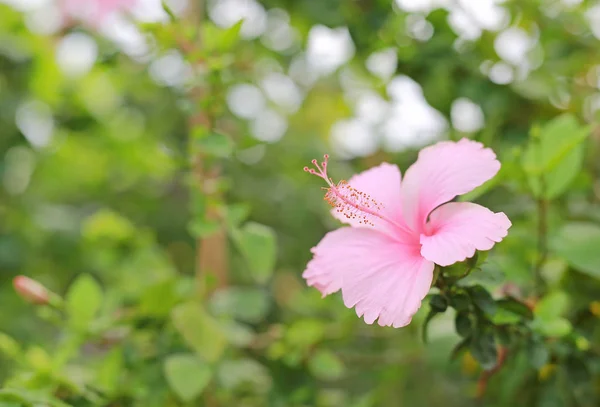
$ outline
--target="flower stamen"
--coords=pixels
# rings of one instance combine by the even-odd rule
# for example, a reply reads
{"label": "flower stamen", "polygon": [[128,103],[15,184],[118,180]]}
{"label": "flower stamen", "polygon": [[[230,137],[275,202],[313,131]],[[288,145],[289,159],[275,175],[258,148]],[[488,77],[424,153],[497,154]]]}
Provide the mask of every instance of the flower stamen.
{"label": "flower stamen", "polygon": [[388,219],[381,213],[383,206],[369,195],[352,187],[347,181],[342,180],[335,184],[332,179],[327,176],[327,165],[329,157],[326,153],[323,161],[320,166],[318,161],[314,159],[310,162],[317,168],[304,167],[304,171],[317,176],[325,181],[329,187],[324,189],[327,191],[324,197],[325,200],[340,213],[350,220],[357,220],[361,224],[374,226],[373,218],[377,218],[382,219],[396,225],[396,223]]}

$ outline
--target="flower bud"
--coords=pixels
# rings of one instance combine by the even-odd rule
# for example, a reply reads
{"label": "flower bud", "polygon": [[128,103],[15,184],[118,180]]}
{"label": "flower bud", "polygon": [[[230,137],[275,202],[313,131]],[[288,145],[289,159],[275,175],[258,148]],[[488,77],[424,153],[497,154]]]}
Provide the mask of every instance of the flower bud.
{"label": "flower bud", "polygon": [[48,290],[43,285],[36,281],[25,276],[19,275],[13,279],[13,285],[15,290],[22,298],[31,303],[39,305],[44,305],[49,303],[50,296]]}

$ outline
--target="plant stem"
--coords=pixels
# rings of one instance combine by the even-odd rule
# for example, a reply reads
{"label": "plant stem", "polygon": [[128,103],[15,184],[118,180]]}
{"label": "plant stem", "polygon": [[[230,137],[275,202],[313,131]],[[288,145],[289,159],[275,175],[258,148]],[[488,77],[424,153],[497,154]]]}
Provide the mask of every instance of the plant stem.
{"label": "plant stem", "polygon": [[548,224],[547,226],[548,206],[548,201],[543,198],[537,200],[538,212],[538,257],[534,269],[534,273],[536,294],[540,294],[543,285],[543,281],[541,273],[544,265],[547,259],[548,253],[547,240]]}
{"label": "plant stem", "polygon": [[[205,293],[205,273],[212,273],[216,278],[218,287],[227,285],[227,241],[224,229],[220,228],[217,232],[205,237],[199,237],[196,242],[196,264],[195,271],[198,291],[201,298]],[[193,179],[192,188],[196,188],[205,196],[208,203],[205,217],[206,221],[218,221],[220,217],[218,210],[211,202],[221,200],[220,192],[215,187],[220,177],[220,169],[215,165],[211,168],[207,168],[202,152],[194,149],[191,140],[190,157]],[[197,30],[193,48],[200,51],[203,47],[202,26],[204,16],[204,0],[195,0],[190,3],[188,17],[190,22]],[[207,110],[199,110],[189,118],[188,124],[190,141],[192,138],[194,129],[200,127],[210,131],[214,121]],[[197,107],[210,90],[204,84],[202,87],[198,86],[191,90],[189,97]],[[201,64],[203,60],[196,63]]]}

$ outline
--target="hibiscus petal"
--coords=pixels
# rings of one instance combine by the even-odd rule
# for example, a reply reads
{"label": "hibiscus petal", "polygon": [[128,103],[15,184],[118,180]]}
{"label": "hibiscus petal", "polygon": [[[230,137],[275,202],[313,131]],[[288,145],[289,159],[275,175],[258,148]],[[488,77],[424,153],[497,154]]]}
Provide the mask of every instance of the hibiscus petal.
{"label": "hibiscus petal", "polygon": [[[358,191],[365,193],[380,204],[382,208],[381,213],[398,224],[403,224],[401,193],[401,174],[399,168],[395,165],[387,163],[383,163],[378,166],[355,175],[348,181],[349,185]],[[354,227],[371,227],[389,234],[397,234],[397,228],[385,221],[374,217],[369,218],[375,226],[371,226],[359,223],[360,219],[348,219],[344,214],[339,212],[334,208],[331,212],[335,218]]]}
{"label": "hibiscus petal", "polygon": [[420,151],[417,161],[406,172],[402,187],[402,202],[405,221],[412,229],[420,233],[422,232],[428,215],[438,206],[451,200],[457,196],[471,191],[493,177],[500,170],[500,164],[492,150],[484,147],[481,143],[466,139],[462,139],[458,142],[441,142]]}
{"label": "hibiscus petal", "polygon": [[345,305],[350,308],[355,306],[358,317],[364,316],[365,323],[372,324],[377,318],[379,325],[398,327],[407,325],[421,305],[421,301],[428,293],[432,280],[434,264],[422,258],[419,252],[419,246],[404,244],[383,233],[367,228],[342,228],[327,234],[313,251],[314,256],[303,275],[309,285],[318,289],[325,295],[341,289]]}
{"label": "hibiscus petal", "polygon": [[423,257],[441,266],[447,266],[474,256],[476,250],[489,250],[506,236],[508,230],[511,226],[511,222],[504,213],[495,213],[484,207],[473,203],[462,202],[464,203],[450,203],[443,205],[432,212],[426,228],[427,234],[422,234],[420,240],[422,245],[421,252]]}

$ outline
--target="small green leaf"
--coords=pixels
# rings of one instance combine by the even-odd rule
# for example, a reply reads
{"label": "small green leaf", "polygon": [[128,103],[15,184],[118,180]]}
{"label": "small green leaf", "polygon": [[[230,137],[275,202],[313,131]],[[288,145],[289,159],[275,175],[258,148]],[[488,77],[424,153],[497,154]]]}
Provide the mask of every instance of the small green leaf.
{"label": "small green leaf", "polygon": [[569,299],[567,294],[561,291],[555,291],[544,296],[536,305],[534,311],[535,317],[545,321],[552,321],[564,315],[568,309],[569,303]]}
{"label": "small green leaf", "polygon": [[241,321],[252,323],[257,323],[262,321],[268,312],[270,307],[270,300],[266,291],[260,288],[228,287],[228,288],[217,291],[210,300],[210,309],[215,315],[222,316],[231,316]]}
{"label": "small green leaf", "polygon": [[488,315],[493,316],[497,309],[496,303],[490,294],[483,286],[479,285],[472,286],[468,290],[473,301],[478,308]]}
{"label": "small green leaf", "polygon": [[96,315],[102,305],[103,297],[102,289],[96,280],[88,274],[81,274],[70,287],[66,295],[66,309],[69,316],[69,322],[75,329],[82,330],[86,330]]}
{"label": "small green leaf", "polygon": [[549,199],[556,198],[564,192],[579,173],[583,161],[584,151],[583,143],[590,131],[590,126],[581,126],[575,117],[569,114],[564,114],[550,121],[539,130],[539,137],[532,133],[532,138],[527,149],[524,154],[522,163],[525,171],[528,175],[528,180],[534,196]]}
{"label": "small green leaf", "polygon": [[325,333],[325,326],[323,321],[316,319],[302,319],[294,322],[289,328],[286,333],[286,340],[290,345],[302,348],[307,348],[321,341]]}
{"label": "small green leaf", "polygon": [[450,305],[456,310],[460,312],[461,311],[465,311],[469,310],[470,307],[472,302],[470,297],[467,295],[463,293],[456,293],[450,297]]}
{"label": "small green leaf", "polygon": [[216,321],[209,315],[196,303],[186,303],[178,306],[173,309],[171,316],[173,324],[189,346],[200,356],[205,360],[209,362],[216,362],[220,357],[225,349],[227,340],[225,335]]}
{"label": "small green leaf", "polygon": [[454,347],[451,353],[450,358],[451,361],[455,360],[460,356],[466,352],[468,350],[471,338],[464,338]]}
{"label": "small green leaf", "polygon": [[269,370],[255,360],[246,358],[242,359],[225,361],[219,365],[218,376],[220,384],[223,388],[231,391],[240,388],[251,388],[256,393],[263,394],[268,392],[272,386],[272,379]]}
{"label": "small green leaf", "polygon": [[501,299],[496,302],[499,307],[505,310],[520,316],[528,320],[533,320],[533,312],[528,306],[512,297],[506,297],[508,298]]}
{"label": "small green leaf", "polygon": [[446,298],[438,294],[434,294],[431,298],[429,302],[432,309],[437,311],[438,312],[445,312],[448,306],[448,302]]}
{"label": "small green leaf", "polygon": [[545,344],[540,340],[536,340],[532,339],[527,342],[526,349],[526,354],[530,365],[536,369],[539,369],[543,366],[548,363],[550,354]]}
{"label": "small green leaf", "polygon": [[210,367],[201,361],[196,356],[189,354],[180,354],[169,356],[164,363],[164,371],[166,379],[170,387],[179,398],[185,402],[190,402],[199,396],[206,387],[210,381],[212,374]]}
{"label": "small green leaf", "polygon": [[108,394],[113,394],[119,389],[119,385],[121,382],[121,373],[123,369],[123,351],[120,347],[116,347],[104,357],[103,357],[100,365],[95,370],[96,376],[94,384]]}
{"label": "small green leaf", "polygon": [[275,234],[271,228],[254,222],[249,222],[241,229],[233,232],[233,237],[240,251],[248,263],[254,280],[262,284],[266,283],[272,275],[275,266],[277,246]]}
{"label": "small green leaf", "polygon": [[459,335],[463,337],[467,337],[470,336],[473,330],[473,322],[471,318],[469,313],[465,312],[460,312],[456,314],[455,323],[456,330]]}
{"label": "small green leaf", "polygon": [[244,25],[244,20],[240,20],[235,24],[227,29],[220,37],[218,44],[219,49],[221,52],[230,50],[234,47],[236,43],[240,38],[240,33],[243,23]]}
{"label": "small green leaf", "polygon": [[471,339],[469,348],[473,357],[477,360],[484,370],[489,370],[496,366],[497,360],[497,350],[494,335],[490,332],[479,332]]}
{"label": "small green leaf", "polygon": [[600,226],[591,223],[579,222],[571,222],[562,228],[556,237],[551,242],[551,246],[556,253],[567,261],[572,267],[596,279],[600,279],[600,249]]}
{"label": "small green leaf", "polygon": [[231,139],[227,135],[215,132],[207,132],[203,129],[195,133],[194,132],[195,145],[200,154],[209,155],[221,158],[229,158],[233,152],[235,145]]}
{"label": "small green leaf", "polygon": [[536,332],[544,336],[555,338],[566,336],[572,332],[572,325],[567,319],[563,318],[555,318],[557,319],[547,320],[536,319],[532,324],[532,329]]}
{"label": "small green leaf", "polygon": [[195,217],[188,225],[188,230],[191,235],[196,238],[204,238],[209,236],[220,231],[221,229],[221,224],[219,221],[215,220],[202,219],[201,217]]}
{"label": "small green leaf", "polygon": [[429,342],[428,341],[428,330],[429,324],[434,317],[439,314],[441,313],[432,307],[426,317],[422,327],[422,341],[425,343]]}
{"label": "small green leaf", "polygon": [[308,367],[311,373],[317,378],[323,380],[335,380],[341,378],[345,371],[345,367],[341,360],[333,353],[327,350],[318,350],[312,355],[308,361]]}
{"label": "small green leaf", "polygon": [[5,334],[0,332],[0,353],[8,357],[13,359],[17,358],[21,355],[22,351],[21,347],[17,341],[11,337]]}

